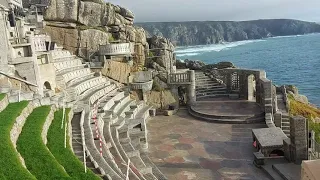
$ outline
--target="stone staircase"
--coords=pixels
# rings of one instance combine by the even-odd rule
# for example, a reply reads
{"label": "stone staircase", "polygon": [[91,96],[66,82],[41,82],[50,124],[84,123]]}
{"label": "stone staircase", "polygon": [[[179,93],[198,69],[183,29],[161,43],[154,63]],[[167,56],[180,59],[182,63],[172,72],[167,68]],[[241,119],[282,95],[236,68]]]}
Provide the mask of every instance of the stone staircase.
{"label": "stone staircase", "polygon": [[285,105],[284,100],[284,96],[281,92],[277,92],[277,96],[278,112],[279,110],[282,114],[282,117],[281,128],[285,134],[289,137],[290,137],[290,117]]}
{"label": "stone staircase", "polygon": [[229,95],[225,86],[214,80],[209,77],[202,72],[197,72],[195,73],[196,79],[196,95],[197,99],[200,98],[207,98],[224,97],[228,97]]}
{"label": "stone staircase", "polygon": [[268,175],[270,179],[275,180],[299,180],[301,176],[300,174],[301,170],[301,166],[289,162],[283,158],[277,158],[273,159],[266,159],[265,161],[265,165],[261,166],[262,170]]}

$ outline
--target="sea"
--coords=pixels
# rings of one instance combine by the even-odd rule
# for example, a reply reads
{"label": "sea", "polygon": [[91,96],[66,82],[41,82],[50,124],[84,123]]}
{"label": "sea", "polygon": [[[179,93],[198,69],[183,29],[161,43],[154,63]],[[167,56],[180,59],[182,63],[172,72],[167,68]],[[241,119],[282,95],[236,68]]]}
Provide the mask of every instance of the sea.
{"label": "sea", "polygon": [[228,61],[233,62],[238,68],[262,69],[266,71],[268,79],[272,80],[273,84],[278,85],[282,85],[284,84],[297,86],[300,94],[306,95],[311,103],[320,107],[320,34],[306,34],[308,35],[286,36],[269,38],[257,40],[250,40],[210,45],[177,47],[176,50],[177,59],[183,60],[187,59],[192,60],[200,60],[208,64],[217,63],[223,61]]}

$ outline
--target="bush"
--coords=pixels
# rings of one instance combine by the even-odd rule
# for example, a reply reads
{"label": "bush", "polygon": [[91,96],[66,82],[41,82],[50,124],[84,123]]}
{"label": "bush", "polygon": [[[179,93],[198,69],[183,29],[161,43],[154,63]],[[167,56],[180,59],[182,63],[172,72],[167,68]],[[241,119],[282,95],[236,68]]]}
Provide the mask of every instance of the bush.
{"label": "bush", "polygon": [[19,158],[17,153],[10,139],[10,132],[14,123],[16,119],[21,113],[24,108],[28,105],[28,102],[22,101],[23,102],[9,104],[0,114],[0,153],[0,179],[18,179],[31,180],[36,178],[27,171],[22,165]]}
{"label": "bush", "polygon": [[[63,110],[60,110],[55,112],[54,119],[49,129],[47,139],[48,137],[48,142],[47,146],[56,159],[65,169],[68,174],[74,179],[81,179],[85,180],[88,179],[92,180],[97,179],[101,179],[93,173],[90,169],[87,169],[87,173],[84,172],[84,167],[82,163],[73,153],[69,144],[69,138],[67,138],[67,148],[64,148],[64,129],[61,129],[61,122],[63,114]],[[66,114],[70,113],[70,109],[66,109]],[[67,116],[66,122],[70,122],[67,115],[66,118]]]}
{"label": "bush", "polygon": [[290,106],[289,113],[294,116],[300,115],[308,119],[309,123],[309,130],[311,130],[315,131],[316,140],[319,144],[320,142],[320,124],[314,122],[311,120],[317,117],[320,117],[320,110],[311,106],[307,104],[302,103],[293,99],[295,98],[290,94],[288,96],[290,102]]}
{"label": "bush", "polygon": [[68,175],[64,170],[64,169],[58,162],[50,152],[43,142],[41,136],[43,126],[50,111],[50,106],[42,106],[33,110],[33,111],[28,117],[20,135],[17,144],[17,148],[18,150],[24,158],[27,167],[30,172],[38,179],[71,179]]}
{"label": "bush", "polygon": [[164,90],[157,81],[153,80],[152,90],[160,92]]}

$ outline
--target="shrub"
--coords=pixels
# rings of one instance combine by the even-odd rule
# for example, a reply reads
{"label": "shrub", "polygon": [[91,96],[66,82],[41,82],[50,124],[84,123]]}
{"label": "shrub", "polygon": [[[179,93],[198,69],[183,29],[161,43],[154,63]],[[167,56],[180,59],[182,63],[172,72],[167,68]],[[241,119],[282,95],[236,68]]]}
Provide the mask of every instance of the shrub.
{"label": "shrub", "polygon": [[[67,148],[64,148],[64,129],[61,129],[61,122],[63,114],[63,110],[60,110],[55,112],[54,119],[49,129],[47,139],[48,137],[48,142],[47,146],[56,159],[65,169],[68,174],[74,179],[80,179],[78,180],[84,179],[82,180],[88,179],[92,180],[97,179],[101,179],[93,173],[90,169],[87,169],[87,173],[84,172],[84,167],[82,163],[73,153],[69,144],[69,140],[67,137]],[[66,109],[66,114],[70,113],[70,109]],[[70,122],[70,121],[66,115],[67,118],[65,122]]]}
{"label": "shrub", "polygon": [[164,90],[157,81],[153,80],[152,90],[160,92]]}
{"label": "shrub", "polygon": [[9,104],[0,114],[0,153],[0,179],[36,179],[33,175],[28,172],[22,165],[19,158],[18,154],[15,149],[10,139],[10,132],[15,122],[16,118],[20,115],[24,108],[28,105],[28,101],[21,101],[23,102],[13,103]]}
{"label": "shrub", "polygon": [[50,152],[43,142],[41,136],[43,126],[50,111],[50,106],[42,106],[33,110],[33,111],[28,117],[20,135],[17,144],[17,148],[18,150],[24,158],[27,167],[30,172],[38,179],[71,179],[68,175],[64,170],[64,169],[58,162]]}

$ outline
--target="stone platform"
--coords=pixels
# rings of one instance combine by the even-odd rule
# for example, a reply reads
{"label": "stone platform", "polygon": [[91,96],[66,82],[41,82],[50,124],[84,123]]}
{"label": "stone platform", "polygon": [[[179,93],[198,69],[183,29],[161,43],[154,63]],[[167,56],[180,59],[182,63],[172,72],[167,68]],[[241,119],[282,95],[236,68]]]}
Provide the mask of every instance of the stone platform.
{"label": "stone platform", "polygon": [[148,136],[149,148],[148,153],[150,158],[166,176],[169,180],[225,180],[229,179],[236,180],[269,180],[268,176],[260,169],[256,168],[253,164],[253,156],[252,154],[255,150],[252,144],[252,129],[266,127],[266,124],[226,124],[210,123],[203,121],[199,121],[189,115],[187,110],[179,110],[174,116],[157,116],[150,119],[147,125],[148,131]]}
{"label": "stone platform", "polygon": [[264,121],[264,113],[258,104],[254,102],[242,100],[217,100],[215,101],[197,101],[194,105],[189,108],[189,113],[198,119],[219,123],[256,123]]}

